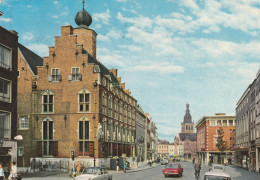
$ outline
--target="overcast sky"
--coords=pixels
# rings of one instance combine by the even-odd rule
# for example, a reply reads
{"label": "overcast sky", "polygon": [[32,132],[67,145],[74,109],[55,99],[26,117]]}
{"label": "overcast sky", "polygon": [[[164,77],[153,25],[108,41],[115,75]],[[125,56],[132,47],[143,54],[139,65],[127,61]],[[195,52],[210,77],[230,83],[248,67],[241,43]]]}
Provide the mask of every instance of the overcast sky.
{"label": "overcast sky", "polygon": [[[236,104],[248,85],[253,81],[260,66],[260,0],[86,0],[85,9],[91,14],[93,21],[90,27],[97,32],[97,58],[109,68],[117,68],[120,76],[144,110],[149,113],[157,125],[160,139],[172,141],[174,137],[181,128],[187,101],[190,105],[191,115],[194,122],[198,121],[200,117],[217,113],[225,113],[234,116]],[[60,35],[60,26],[69,24],[77,28],[74,19],[76,13],[82,9],[82,0],[46,0],[42,1],[36,0],[1,0],[0,9],[5,15],[0,18],[0,25],[9,30],[14,29],[19,33],[19,42],[32,50],[41,56],[48,56],[48,46],[54,46],[54,37]]]}

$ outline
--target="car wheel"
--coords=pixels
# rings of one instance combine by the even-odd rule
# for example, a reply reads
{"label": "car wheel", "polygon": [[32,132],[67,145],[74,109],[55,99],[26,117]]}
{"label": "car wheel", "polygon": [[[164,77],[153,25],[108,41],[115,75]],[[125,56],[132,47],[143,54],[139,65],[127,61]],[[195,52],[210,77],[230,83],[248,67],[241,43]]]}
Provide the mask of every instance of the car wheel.
{"label": "car wheel", "polygon": [[167,177],[167,175],[164,176]]}

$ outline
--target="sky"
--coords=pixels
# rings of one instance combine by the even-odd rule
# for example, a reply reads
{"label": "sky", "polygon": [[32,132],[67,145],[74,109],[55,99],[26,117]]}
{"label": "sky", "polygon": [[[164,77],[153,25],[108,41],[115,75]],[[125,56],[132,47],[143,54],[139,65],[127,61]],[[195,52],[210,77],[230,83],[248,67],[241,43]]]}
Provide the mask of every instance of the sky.
{"label": "sky", "polygon": [[[260,0],[119,0],[86,0],[85,7],[92,17],[90,28],[97,32],[97,58],[108,68],[117,68],[119,75],[126,84],[126,88],[130,90],[144,111],[150,114],[158,129],[159,139],[173,141],[177,133],[181,131],[181,124],[185,114],[186,104],[189,103],[192,119],[195,123],[203,116],[218,113],[225,113],[229,115],[235,115],[236,104],[248,86],[254,79],[260,67]],[[4,12],[4,16],[0,18],[0,25],[9,30],[16,30],[19,34],[19,42],[41,56],[48,56],[48,46],[54,46],[54,36],[60,36],[60,26],[69,24],[77,28],[74,19],[76,13],[82,9],[82,0],[0,0],[0,11]]]}

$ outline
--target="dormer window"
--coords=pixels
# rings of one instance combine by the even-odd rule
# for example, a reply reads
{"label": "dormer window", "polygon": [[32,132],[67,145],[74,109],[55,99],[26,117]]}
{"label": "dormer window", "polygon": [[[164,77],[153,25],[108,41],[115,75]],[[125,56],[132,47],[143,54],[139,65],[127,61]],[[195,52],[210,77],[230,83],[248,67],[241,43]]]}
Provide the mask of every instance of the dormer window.
{"label": "dormer window", "polygon": [[54,82],[52,81],[56,82],[60,82],[61,80],[60,69],[58,68],[53,68],[51,72],[52,72],[51,76],[48,77],[48,80]]}

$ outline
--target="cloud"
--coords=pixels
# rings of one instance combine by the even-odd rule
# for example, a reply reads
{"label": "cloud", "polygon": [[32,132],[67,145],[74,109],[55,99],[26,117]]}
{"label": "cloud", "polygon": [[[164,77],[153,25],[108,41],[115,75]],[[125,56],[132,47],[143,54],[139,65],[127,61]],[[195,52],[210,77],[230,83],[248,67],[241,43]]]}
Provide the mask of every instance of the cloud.
{"label": "cloud", "polygon": [[59,1],[55,1],[52,3],[57,4],[59,3]]}
{"label": "cloud", "polygon": [[34,36],[31,32],[26,32],[28,33],[24,33],[24,35],[22,37],[23,40],[31,40],[35,37]]}
{"label": "cloud", "polygon": [[0,17],[0,23],[1,21],[4,22],[11,22],[12,20],[13,19],[9,18]]}
{"label": "cloud", "polygon": [[111,17],[110,12],[107,8],[106,12],[102,13],[97,13],[93,14],[93,18],[95,22],[97,22],[101,21],[105,24],[108,25],[109,24],[109,20]]}
{"label": "cloud", "polygon": [[50,16],[55,19],[59,18],[60,17],[56,15],[52,15],[54,16]]}
{"label": "cloud", "polygon": [[137,65],[131,68],[132,70],[142,72],[153,72],[163,74],[170,74],[183,73],[184,71],[184,67],[175,65],[170,64],[172,63],[166,62],[161,62],[157,63],[153,62],[149,62],[151,63],[141,65]]}
{"label": "cloud", "polygon": [[32,8],[32,5],[28,5],[25,7],[29,8]]}
{"label": "cloud", "polygon": [[39,43],[33,43],[25,46],[27,47],[27,48],[33,51],[37,54],[42,57],[50,55],[49,54],[49,49],[47,45]]}
{"label": "cloud", "polygon": [[127,2],[127,0],[116,0],[114,1],[121,2]]}

